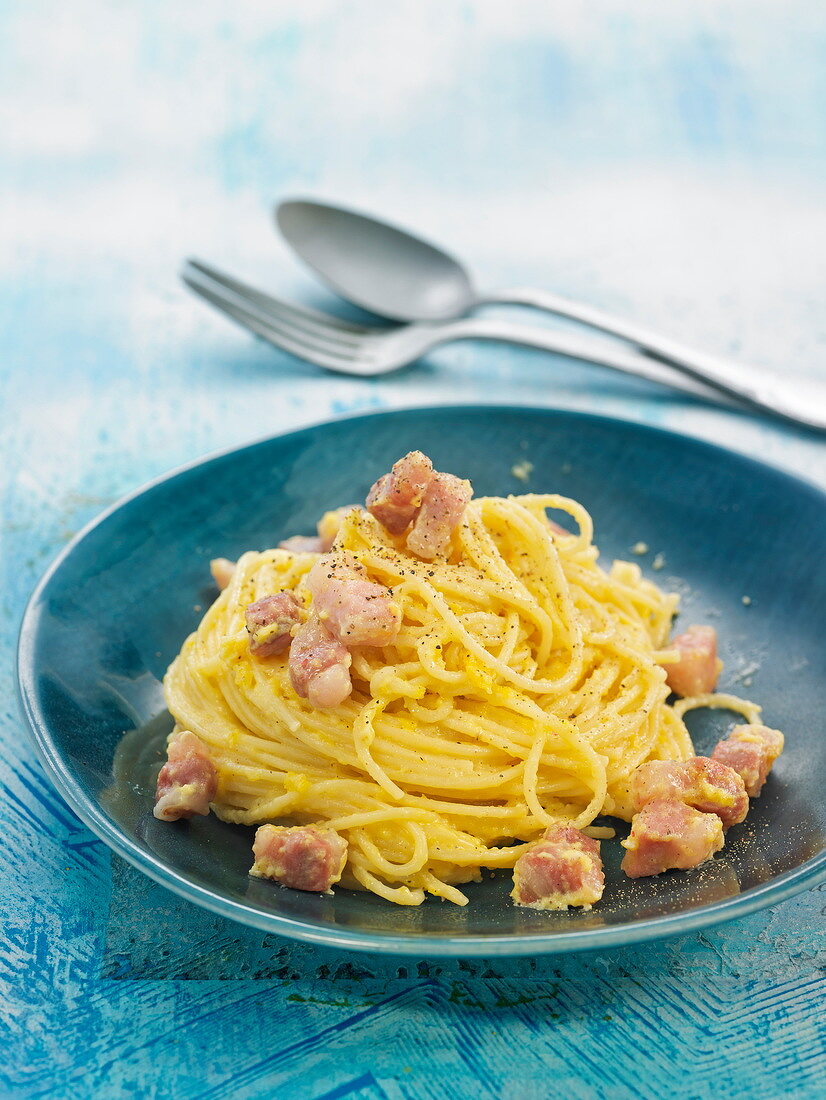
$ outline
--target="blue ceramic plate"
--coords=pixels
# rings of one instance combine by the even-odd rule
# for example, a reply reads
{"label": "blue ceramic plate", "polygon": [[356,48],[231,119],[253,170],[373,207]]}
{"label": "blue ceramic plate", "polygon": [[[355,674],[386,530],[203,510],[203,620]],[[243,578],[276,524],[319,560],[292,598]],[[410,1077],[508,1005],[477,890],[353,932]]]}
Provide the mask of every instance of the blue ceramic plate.
{"label": "blue ceramic plate", "polygon": [[[65,550],[36,590],[23,620],[19,654],[19,682],[23,707],[48,774],[72,808],[112,849],[163,885],[208,908],[267,931],[334,946],[399,953],[513,955],[593,948],[682,932],[753,911],[805,888],[826,872],[826,740],[823,717],[826,688],[826,496],[810,485],[732,453],[670,433],[589,415],[517,408],[473,407],[410,410],[345,419],[256,443],[191,465],[152,484],[105,513]],[[160,692],[164,670],[215,594],[208,573],[209,558],[264,548],[295,532],[310,532],[322,511],[363,497],[375,476],[413,447],[431,454],[437,467],[472,478],[477,495],[523,491],[511,469],[522,460],[533,464],[529,488],[558,491],[581,500],[592,513],[604,560],[627,556],[640,540],[652,549],[638,561],[657,582],[682,593],[684,622],[709,621],[717,627],[726,668],[720,688],[747,694],[764,705],[764,720],[787,733],[787,750],[744,825],[731,830],[725,851],[703,868],[633,882],[619,873],[620,841],[603,843],[607,877],[605,898],[592,912],[542,913],[511,906],[507,872],[469,887],[470,904],[464,909],[431,899],[419,908],[396,907],[368,894],[339,890],[331,897],[299,893],[248,876],[252,830],[224,824],[213,816],[169,826],[151,816],[154,783],[171,723]],[[703,713],[690,716],[697,749],[709,751],[731,716]],[[665,555],[662,570],[651,573],[655,553]]]}

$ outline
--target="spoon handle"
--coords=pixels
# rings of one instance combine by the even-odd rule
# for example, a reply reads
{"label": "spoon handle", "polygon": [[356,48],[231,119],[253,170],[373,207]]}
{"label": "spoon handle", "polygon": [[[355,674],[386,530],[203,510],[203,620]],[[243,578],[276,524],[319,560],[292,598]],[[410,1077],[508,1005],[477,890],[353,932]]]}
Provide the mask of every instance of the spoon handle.
{"label": "spoon handle", "polygon": [[655,357],[678,367],[696,371],[705,377],[717,370],[721,371],[724,380],[729,370],[743,370],[724,359],[698,351],[635,322],[624,319],[587,304],[571,300],[552,292],[530,288],[514,288],[494,292],[480,297],[480,304],[515,304],[531,306],[561,317],[567,318],[631,342]]}
{"label": "spoon handle", "polygon": [[[548,291],[530,288],[516,288],[493,292],[480,298],[480,304],[517,304],[531,306],[575,321],[631,342],[654,359],[666,364],[693,378],[750,404],[820,428],[826,419],[826,395],[811,377],[799,374],[796,379],[774,376],[764,368],[752,367],[699,351],[632,321],[628,321],[586,304],[574,301]],[[793,393],[793,386],[803,392]]]}
{"label": "spoon handle", "polygon": [[468,339],[496,340],[542,348],[575,358],[599,363],[617,370],[678,388],[708,394],[709,387],[737,401],[812,429],[826,432],[826,385],[809,376],[780,377],[759,369],[751,369],[733,364],[727,365],[726,371],[701,365],[661,358],[649,359],[631,350],[606,344],[600,348],[576,335],[504,320],[474,317],[440,325],[409,327],[430,335],[426,342],[431,347],[451,340]]}

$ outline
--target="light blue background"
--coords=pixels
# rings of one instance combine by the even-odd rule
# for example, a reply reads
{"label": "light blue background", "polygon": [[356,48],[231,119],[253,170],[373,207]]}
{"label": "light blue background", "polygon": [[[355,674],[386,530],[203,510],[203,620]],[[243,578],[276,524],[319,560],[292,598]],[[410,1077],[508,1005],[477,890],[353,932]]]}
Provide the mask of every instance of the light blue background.
{"label": "light blue background", "polygon": [[196,910],[139,877],[93,838],[52,792],[31,751],[13,701],[11,655],[25,599],[42,569],[75,530],[104,506],[150,477],[202,453],[351,410],[427,403],[488,400],[582,408],[673,427],[751,453],[826,485],[823,439],[539,353],[489,346],[454,345],[396,376],[373,382],[330,377],[256,342],[185,294],[175,276],[182,256],[194,253],[280,292],[339,309],[292,261],[274,235],[270,213],[274,198],[304,192],[363,206],[426,232],[472,262],[482,284],[532,282],[618,310],[707,348],[794,374],[824,374],[826,13],[817,2],[437,2],[105,2],[44,3],[0,2],[0,366],[2,522],[0,893],[0,1014],[5,1032],[0,1091],[15,1096],[372,1098],[713,1096],[812,1097],[826,1094],[824,892],[814,892],[716,930],[646,947],[573,958],[490,964],[384,959],[332,953],[260,935]]}

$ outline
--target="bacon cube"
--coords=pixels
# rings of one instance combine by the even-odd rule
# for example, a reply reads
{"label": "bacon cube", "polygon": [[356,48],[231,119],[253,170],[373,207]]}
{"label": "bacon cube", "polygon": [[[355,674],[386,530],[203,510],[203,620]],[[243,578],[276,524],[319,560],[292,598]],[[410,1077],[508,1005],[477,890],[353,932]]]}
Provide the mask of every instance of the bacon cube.
{"label": "bacon cube", "polygon": [[741,776],[750,797],[758,797],[775,761],[783,751],[784,743],[784,736],[781,732],[759,724],[737,725],[727,739],[719,741],[713,752],[712,759],[728,766]]}
{"label": "bacon cube", "polygon": [[716,814],[726,828],[742,822],[747,815],[749,802],[742,778],[735,770],[716,760],[705,757],[694,757],[684,762],[654,760],[640,765],[631,776],[631,793],[635,810],[639,811],[649,802],[659,799],[677,799],[702,812]]}
{"label": "bacon cube", "polygon": [[430,561],[449,552],[453,532],[460,524],[466,508],[472,497],[472,490],[470,482],[446,473],[436,473],[426,492],[420,509],[406,541],[407,548],[418,557]]}
{"label": "bacon cube", "polygon": [[321,553],[325,548],[322,538],[319,536],[309,536],[295,535],[278,542],[278,548],[287,550],[293,553]]}
{"label": "bacon cube", "polygon": [[290,647],[289,670],[291,681],[297,694],[308,701],[313,707],[324,708],[339,705],[351,694],[352,684],[349,670],[353,659],[346,646],[333,636],[327,628],[314,614],[309,619],[298,629]]}
{"label": "bacon cube", "polygon": [[301,619],[301,606],[292,592],[284,591],[276,594],[264,597],[245,608],[246,627],[249,634],[249,647],[251,652],[262,659],[282,652],[290,645],[292,639],[291,630]]}
{"label": "bacon cube", "polygon": [[195,814],[206,816],[209,812],[209,808],[217,789],[217,771],[209,756],[207,746],[191,731],[179,731],[169,742],[167,748],[167,761],[161,769],[157,780],[154,813],[159,820],[170,821],[191,817]]}
{"label": "bacon cube", "polygon": [[313,596],[313,610],[332,634],[346,645],[366,645],[383,646],[392,643],[397,636],[401,622],[401,609],[393,600],[387,587],[365,579],[363,567],[346,556],[333,554],[322,558],[313,567],[307,576],[306,583]]}
{"label": "bacon cube", "polygon": [[332,829],[313,825],[288,827],[266,824],[257,829],[253,846],[254,862],[249,874],[258,877],[272,879],[290,888],[312,892],[330,892],[331,886],[340,880],[347,860],[347,841]]}
{"label": "bacon cube", "polygon": [[657,875],[669,869],[691,869],[710,859],[724,844],[722,821],[716,814],[703,813],[676,799],[657,799],[648,803],[633,819],[630,836],[621,843],[627,849],[621,865],[625,874],[632,878]]}
{"label": "bacon cube", "polygon": [[541,839],[526,850],[517,860],[514,866],[512,897],[516,905],[544,910],[561,910],[573,906],[589,908],[603,896],[604,876],[598,842],[571,826],[555,826],[547,829]]}
{"label": "bacon cube", "polygon": [[399,535],[410,526],[422,505],[426,490],[434,476],[432,461],[420,451],[411,451],[394,464],[390,473],[384,475],[372,486],[366,501],[367,510],[382,524],[389,533]]}
{"label": "bacon cube", "polygon": [[675,637],[670,643],[670,647],[679,650],[679,658],[677,662],[666,665],[666,681],[672,692],[683,697],[707,694],[715,689],[722,665],[717,656],[717,638],[715,629],[710,626],[691,625],[686,632]]}

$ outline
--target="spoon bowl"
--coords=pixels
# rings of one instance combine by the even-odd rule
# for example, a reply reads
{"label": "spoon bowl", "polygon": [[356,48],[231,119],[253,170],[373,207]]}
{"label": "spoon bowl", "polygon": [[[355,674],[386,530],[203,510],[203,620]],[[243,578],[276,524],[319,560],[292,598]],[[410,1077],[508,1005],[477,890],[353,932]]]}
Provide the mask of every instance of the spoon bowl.
{"label": "spoon bowl", "polygon": [[281,233],[297,254],[336,292],[353,303],[375,314],[401,322],[446,320],[461,316],[478,304],[479,299],[467,271],[459,262],[441,249],[390,224],[346,209],[306,200],[287,200],[276,208],[276,221]]}

